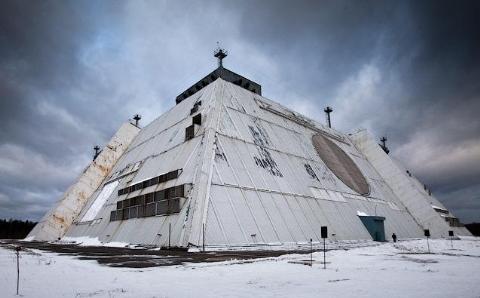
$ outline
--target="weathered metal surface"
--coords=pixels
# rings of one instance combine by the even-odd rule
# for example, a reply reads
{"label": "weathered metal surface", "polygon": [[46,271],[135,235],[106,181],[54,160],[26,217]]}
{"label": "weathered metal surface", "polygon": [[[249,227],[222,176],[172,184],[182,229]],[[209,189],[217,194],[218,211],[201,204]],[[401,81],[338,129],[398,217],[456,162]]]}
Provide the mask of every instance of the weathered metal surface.
{"label": "weathered metal surface", "polygon": [[139,129],[130,123],[124,123],[112,138],[107,145],[97,157],[85,170],[80,176],[75,184],[70,187],[56,204],[42,219],[26,237],[30,240],[40,240],[49,241],[56,240],[62,237],[73,222],[78,216],[91,196],[97,189],[121,156],[133,139],[138,134]]}

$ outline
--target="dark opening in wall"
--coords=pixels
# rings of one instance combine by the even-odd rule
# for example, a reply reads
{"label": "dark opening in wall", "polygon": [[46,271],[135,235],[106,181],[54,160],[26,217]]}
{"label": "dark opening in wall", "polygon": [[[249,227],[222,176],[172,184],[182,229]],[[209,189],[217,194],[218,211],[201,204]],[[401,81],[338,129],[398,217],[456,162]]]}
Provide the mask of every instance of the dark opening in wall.
{"label": "dark opening in wall", "polygon": [[202,121],[202,115],[200,114],[195,115],[192,119],[192,124],[194,124],[201,125]]}
{"label": "dark opening in wall", "polygon": [[194,138],[194,125],[190,125],[192,126],[187,127],[185,131],[185,141],[187,141]]}
{"label": "dark opening in wall", "polygon": [[200,106],[201,106],[202,102],[203,101],[198,101],[196,102],[195,102],[193,107],[190,111],[190,115],[192,115],[198,111]]}
{"label": "dark opening in wall", "polygon": [[194,106],[190,111],[190,115],[192,115],[198,111],[199,107],[198,106]]}

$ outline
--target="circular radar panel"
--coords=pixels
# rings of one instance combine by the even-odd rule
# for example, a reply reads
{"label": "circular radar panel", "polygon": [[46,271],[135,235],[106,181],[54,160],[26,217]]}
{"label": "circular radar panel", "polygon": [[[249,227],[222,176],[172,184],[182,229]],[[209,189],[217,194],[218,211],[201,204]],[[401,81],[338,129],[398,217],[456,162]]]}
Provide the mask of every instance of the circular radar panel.
{"label": "circular radar panel", "polygon": [[340,147],[326,137],[319,133],[312,136],[312,142],[318,154],[327,166],[335,175],[339,179],[346,185],[361,195],[369,195],[369,185],[360,170],[354,162]]}

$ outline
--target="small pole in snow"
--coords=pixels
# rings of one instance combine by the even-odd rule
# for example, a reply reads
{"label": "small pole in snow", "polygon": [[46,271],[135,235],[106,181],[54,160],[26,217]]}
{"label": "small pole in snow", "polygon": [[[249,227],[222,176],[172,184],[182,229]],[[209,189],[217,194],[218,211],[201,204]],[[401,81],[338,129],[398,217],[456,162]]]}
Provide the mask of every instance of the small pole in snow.
{"label": "small pole in snow", "polygon": [[326,269],[326,240],[327,239],[323,238],[324,242],[324,269]]}
{"label": "small pole in snow", "polygon": [[170,250],[171,242],[171,223],[169,223],[169,227],[168,242],[168,247]]}
{"label": "small pole in snow", "polygon": [[328,236],[328,230],[327,226],[321,226],[321,237],[323,238],[324,246],[323,252],[324,254],[324,269],[326,269],[326,239]]}
{"label": "small pole in snow", "polygon": [[311,261],[310,259],[311,263],[310,261],[310,266],[313,266],[313,249],[312,238],[310,239],[311,249]]}
{"label": "small pole in snow", "polygon": [[449,230],[449,235],[451,242],[451,248],[453,251],[453,238],[454,234],[453,230]]}
{"label": "small pole in snow", "polygon": [[203,234],[203,239],[202,244],[203,252],[205,252],[205,225],[203,222],[203,231],[202,236]]}
{"label": "small pole in snow", "polygon": [[19,277],[20,273],[19,266],[19,257],[21,248],[20,246],[16,246],[15,248],[16,252],[17,262],[17,276],[16,291],[16,295],[19,295]]}
{"label": "small pole in snow", "polygon": [[424,234],[427,240],[427,243],[428,253],[430,253],[429,242],[428,240],[430,236],[430,232],[429,229],[425,229],[424,232]]}

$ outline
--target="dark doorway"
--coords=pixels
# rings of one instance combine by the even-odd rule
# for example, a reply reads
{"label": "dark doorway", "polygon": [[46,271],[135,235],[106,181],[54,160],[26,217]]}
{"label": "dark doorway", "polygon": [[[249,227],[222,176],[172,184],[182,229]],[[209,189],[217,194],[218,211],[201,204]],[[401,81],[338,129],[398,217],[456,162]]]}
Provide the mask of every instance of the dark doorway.
{"label": "dark doorway", "polygon": [[385,240],[385,236],[384,223],[385,217],[377,216],[359,216],[360,219],[372,237],[374,241],[384,242]]}

